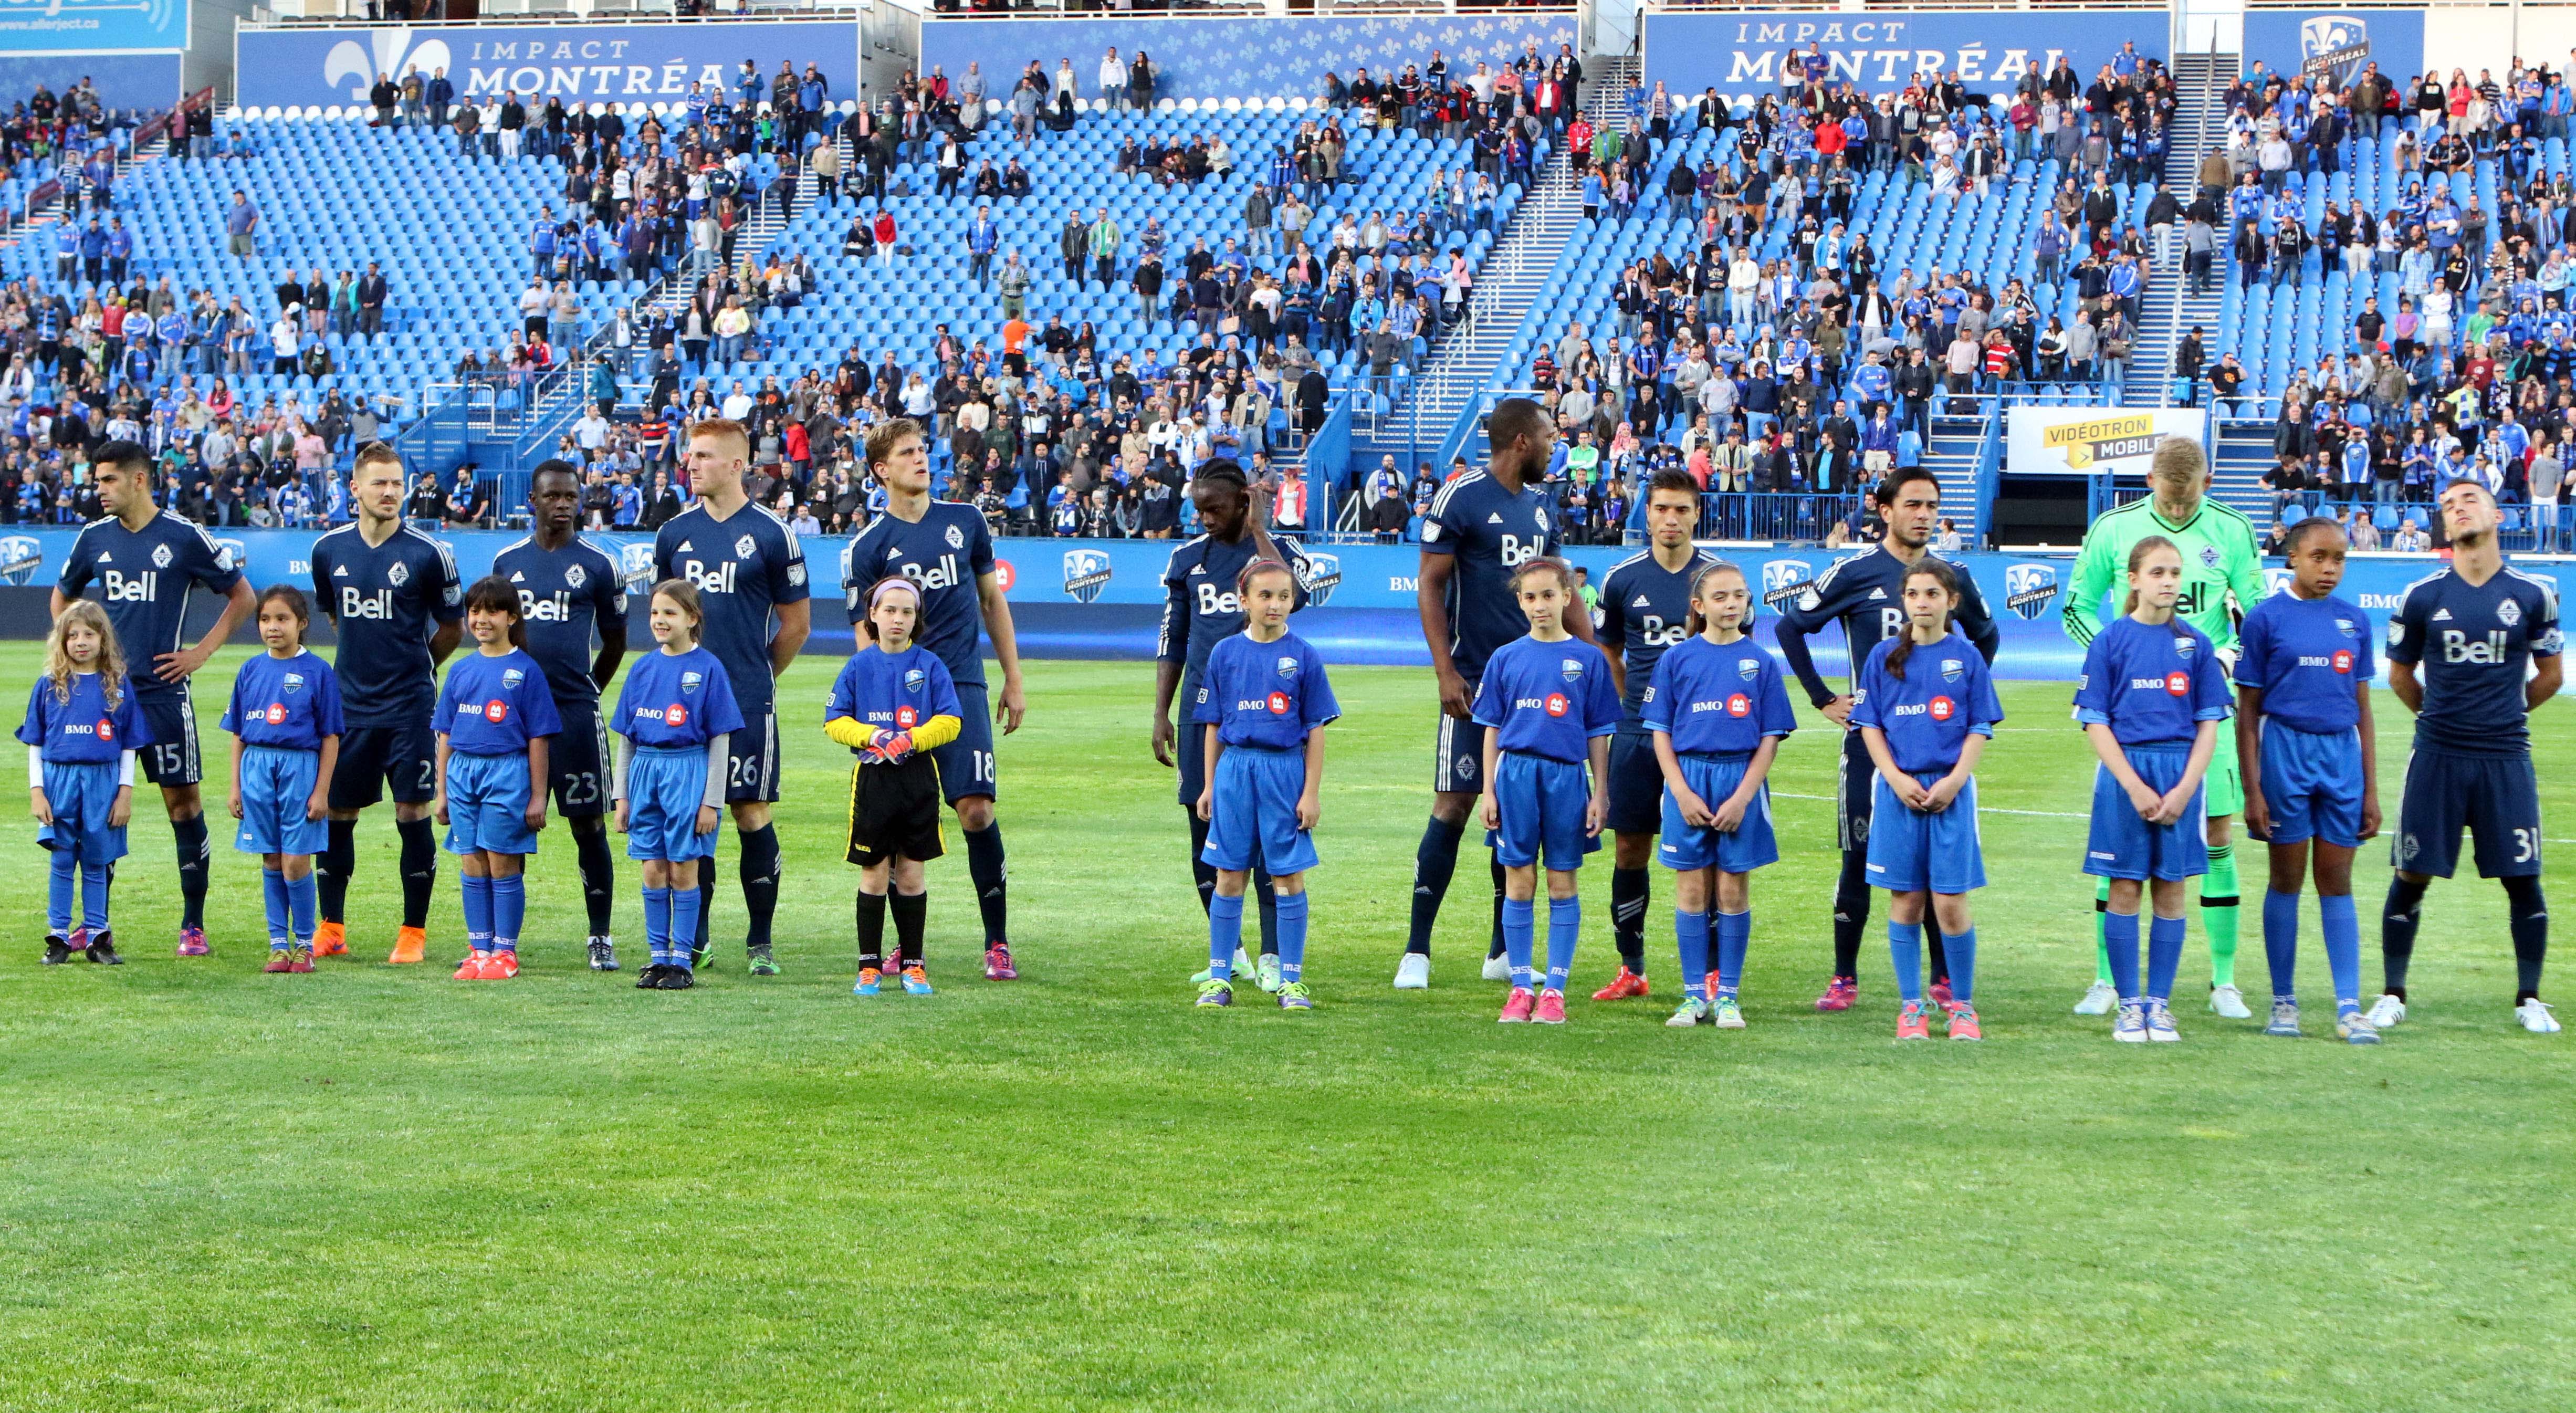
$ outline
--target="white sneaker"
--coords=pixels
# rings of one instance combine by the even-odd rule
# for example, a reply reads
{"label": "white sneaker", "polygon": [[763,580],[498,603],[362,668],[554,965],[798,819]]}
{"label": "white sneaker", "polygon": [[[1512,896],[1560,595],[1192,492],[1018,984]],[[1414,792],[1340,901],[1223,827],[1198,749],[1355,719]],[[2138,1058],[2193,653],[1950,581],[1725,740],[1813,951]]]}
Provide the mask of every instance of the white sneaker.
{"label": "white sneaker", "polygon": [[2368,1010],[2366,1017],[2375,1029],[2385,1030],[2404,1021],[2407,1015],[2407,1007],[2404,1001],[2395,995],[2383,993]]}
{"label": "white sneaker", "polygon": [[2177,1043],[2180,1037],[2168,1004],[2151,999],[2146,1006],[2146,1024],[2148,1040],[2155,1043]]}
{"label": "white sneaker", "polygon": [[1483,979],[1490,981],[1511,981],[1511,968],[1507,955],[1493,955],[1484,960],[1481,974]]}
{"label": "white sneaker", "polygon": [[2561,1026],[2555,1019],[2549,1004],[2534,998],[2523,1001],[2517,1006],[2515,1012],[2516,1019],[2526,1031],[2536,1034],[2554,1034],[2560,1032]]}
{"label": "white sneaker", "polygon": [[1427,989],[1429,984],[1430,960],[1427,954],[1407,952],[1402,958],[1393,982],[1394,989]]}
{"label": "white sneaker", "polygon": [[2119,1003],[2117,989],[2107,983],[2097,981],[2090,986],[2082,999],[2074,1006],[2074,1014],[2088,1016],[2098,1016],[2112,1013]]}
{"label": "white sneaker", "polygon": [[2211,1010],[2221,1017],[2229,1019],[2252,1019],[2252,1013],[2246,1004],[2239,989],[2232,984],[2212,988],[2209,1003]]}

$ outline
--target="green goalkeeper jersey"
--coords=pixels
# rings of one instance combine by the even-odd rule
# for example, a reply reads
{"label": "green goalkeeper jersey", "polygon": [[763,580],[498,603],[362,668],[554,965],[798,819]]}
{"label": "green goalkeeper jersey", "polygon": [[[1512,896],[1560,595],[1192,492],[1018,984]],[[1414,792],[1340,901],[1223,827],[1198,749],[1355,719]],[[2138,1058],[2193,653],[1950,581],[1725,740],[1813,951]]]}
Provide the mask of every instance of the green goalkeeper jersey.
{"label": "green goalkeeper jersey", "polygon": [[2181,551],[2185,578],[2176,611],[2181,618],[2204,633],[2216,649],[2232,651],[2237,643],[2236,621],[2265,597],[2265,581],[2256,528],[2246,515],[2204,497],[2195,515],[2179,526],[2167,522],[2156,510],[2152,494],[2103,514],[2089,529],[2075,566],[2062,613],[2065,632],[2079,646],[2088,645],[2101,626],[2105,601],[2125,597],[2126,573],[2131,546],[2150,535],[2171,539]]}

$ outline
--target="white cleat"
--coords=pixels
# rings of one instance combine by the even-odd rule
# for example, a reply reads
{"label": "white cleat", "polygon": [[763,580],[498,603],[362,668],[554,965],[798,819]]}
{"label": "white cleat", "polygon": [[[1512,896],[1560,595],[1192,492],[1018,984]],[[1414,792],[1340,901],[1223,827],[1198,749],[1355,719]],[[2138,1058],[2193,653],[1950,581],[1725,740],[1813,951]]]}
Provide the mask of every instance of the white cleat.
{"label": "white cleat", "polygon": [[2404,1021],[2408,1015],[2406,1003],[2396,995],[2383,993],[2368,1010],[2366,1017],[2375,1029],[2384,1031]]}
{"label": "white cleat", "polygon": [[2516,1019],[2527,1032],[2538,1034],[2556,1034],[2561,1028],[2548,1004],[2535,998],[2522,1001],[2515,1009]]}
{"label": "white cleat", "polygon": [[1507,955],[1492,955],[1484,961],[1481,974],[1483,979],[1490,981],[1502,981],[1507,982],[1511,980],[1511,967]]}
{"label": "white cleat", "polygon": [[1430,976],[1430,960],[1427,954],[1408,952],[1403,956],[1392,984],[1395,989],[1423,990],[1428,988]]}
{"label": "white cleat", "polygon": [[2119,998],[2116,988],[2107,983],[2097,981],[2090,986],[2082,999],[2074,1006],[2074,1015],[2097,1016],[2111,1014],[2117,1007]]}
{"label": "white cleat", "polygon": [[2252,1018],[2252,1013],[2246,1004],[2238,987],[2231,984],[2215,987],[2210,991],[2209,1006],[2212,1011],[2223,1018],[2240,1020]]}

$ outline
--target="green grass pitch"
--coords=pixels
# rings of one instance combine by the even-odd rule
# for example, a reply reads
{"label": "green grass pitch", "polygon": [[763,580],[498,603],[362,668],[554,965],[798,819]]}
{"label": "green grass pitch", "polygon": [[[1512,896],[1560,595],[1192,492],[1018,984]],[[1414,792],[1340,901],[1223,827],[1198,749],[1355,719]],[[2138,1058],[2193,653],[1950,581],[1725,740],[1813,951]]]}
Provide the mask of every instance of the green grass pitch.
{"label": "green grass pitch", "polygon": [[[584,969],[578,891],[560,824],[532,869],[529,970],[511,985],[450,982],[459,931],[451,862],[445,864],[430,967],[382,966],[396,914],[389,811],[363,826],[352,952],[310,977],[264,977],[257,866],[217,837],[212,959],[178,962],[167,828],[143,799],[116,903],[130,966],[40,968],[41,858],[23,824],[0,893],[12,922],[0,966],[0,1409],[2071,1409],[2531,1409],[2576,1407],[2576,1039],[2531,1038],[2509,1025],[2512,968],[2497,889],[2467,881],[2436,888],[2416,967],[2417,1016],[2373,1051],[2319,1037],[2327,994],[2312,902],[2302,960],[2311,1037],[2294,1044],[2208,1015],[2198,929],[2184,967],[2181,1046],[2131,1049],[2067,1010],[2091,976],[2090,890],[2075,878],[2090,760],[2056,685],[2007,684],[2009,723],[1987,757],[1981,1045],[1896,1046],[1883,942],[1864,951],[1863,1006],[1830,1018],[1809,1010],[1829,960],[1831,734],[1806,713],[1774,776],[1785,862],[1757,877],[1745,1032],[1669,1032],[1669,880],[1657,877],[1651,1003],[1581,1000],[1610,973],[1605,866],[1586,870],[1587,930],[1570,1026],[1498,1028],[1499,989],[1476,979],[1486,916],[1481,852],[1467,850],[1426,994],[1390,990],[1427,788],[1431,693],[1421,672],[1342,669],[1315,883],[1314,1013],[1194,1011],[1185,979],[1205,954],[1170,776],[1147,751],[1148,665],[1034,663],[1027,726],[999,748],[1021,983],[984,983],[961,851],[932,868],[931,999],[850,997],[852,870],[839,860],[844,757],[818,730],[832,664],[809,659],[786,678],[784,977],[746,978],[728,841],[714,974],[690,994],[636,992],[640,913],[621,865],[623,975]],[[2543,712],[2539,758],[2553,819],[2570,819],[2570,707]],[[233,650],[200,680],[209,762]],[[2370,982],[2383,855],[2372,849],[2361,881]],[[2394,781],[2408,730],[2383,695],[2385,773]],[[2263,995],[2257,908],[2246,909],[2245,983]],[[0,651],[14,693],[36,662],[19,644]]]}

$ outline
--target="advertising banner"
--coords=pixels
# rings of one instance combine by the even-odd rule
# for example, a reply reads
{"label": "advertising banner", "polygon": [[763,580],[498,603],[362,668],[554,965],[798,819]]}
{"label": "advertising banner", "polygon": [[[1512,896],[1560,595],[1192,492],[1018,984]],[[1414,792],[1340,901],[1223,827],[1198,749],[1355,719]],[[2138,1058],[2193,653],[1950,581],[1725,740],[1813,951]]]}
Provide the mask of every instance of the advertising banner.
{"label": "advertising banner", "polygon": [[2421,11],[2378,9],[2344,11],[2248,10],[2243,19],[2244,60],[2249,71],[2257,60],[2276,73],[2304,73],[2336,87],[2348,86],[2370,63],[2376,62],[2381,74],[2402,85],[2422,71],[2426,39],[2425,16]]}
{"label": "advertising banner", "polygon": [[2142,475],[2147,471],[2156,443],[2168,435],[2201,440],[2208,416],[2204,410],[2184,408],[2148,409],[2016,406],[2008,409],[2007,457],[2003,469],[2007,474],[2072,475]]}
{"label": "advertising banner", "polygon": [[188,47],[191,12],[189,0],[0,0],[0,52],[23,54],[50,52],[176,52]]}
{"label": "advertising banner", "polygon": [[1649,14],[1644,21],[1645,82],[1662,81],[1675,96],[1694,96],[1711,87],[1740,104],[1780,90],[1780,61],[1793,50],[1803,55],[1813,43],[1826,58],[1832,78],[1869,92],[1901,90],[1915,72],[1934,77],[1955,70],[1970,93],[2006,93],[2033,68],[2045,73],[2062,53],[2086,81],[2129,40],[2145,56],[2163,58],[2167,44],[2167,13],[2160,9],[2022,12],[1916,10],[1856,12],[1762,10]]}
{"label": "advertising banner", "polygon": [[1454,75],[1465,76],[1479,61],[1499,69],[1533,43],[1545,58],[1577,39],[1574,15],[1505,11],[1473,16],[1408,15],[1399,18],[1297,19],[1246,18],[947,20],[924,16],[920,72],[926,77],[937,67],[954,81],[977,62],[992,99],[1003,99],[1027,63],[1037,61],[1050,76],[1069,58],[1083,99],[1098,98],[1097,74],[1106,52],[1113,46],[1124,60],[1144,50],[1158,70],[1157,98],[1316,97],[1328,68],[1347,81],[1362,64],[1374,75],[1398,74],[1406,63],[1425,64],[1440,49]]}
{"label": "advertising banner", "polygon": [[836,101],[858,97],[859,25],[853,22],[698,21],[684,24],[401,26],[243,30],[237,34],[237,101],[244,106],[322,106],[363,104],[378,73],[399,77],[415,66],[424,77],[444,68],[462,100],[512,91],[566,102],[679,102],[698,81],[712,88],[731,80],[746,59],[767,79],[787,60],[801,73],[809,61],[820,68]]}

